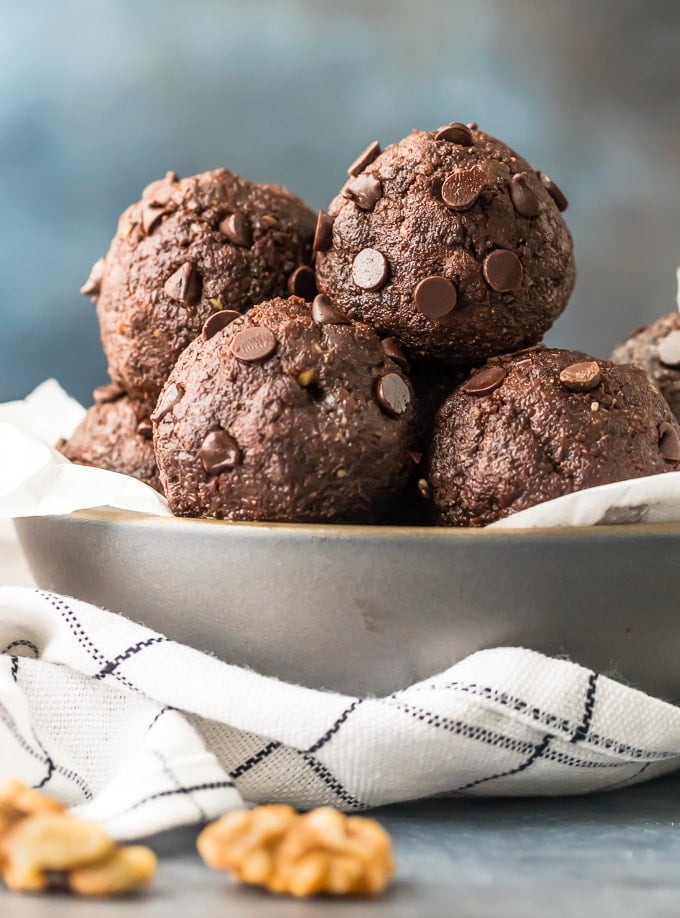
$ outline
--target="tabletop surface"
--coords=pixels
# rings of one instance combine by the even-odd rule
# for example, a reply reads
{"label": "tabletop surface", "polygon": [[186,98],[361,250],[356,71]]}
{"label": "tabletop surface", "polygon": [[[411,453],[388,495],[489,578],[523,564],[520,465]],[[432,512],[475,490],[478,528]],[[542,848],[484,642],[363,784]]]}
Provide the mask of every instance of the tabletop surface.
{"label": "tabletop surface", "polygon": [[[477,799],[443,799],[386,808],[375,813],[394,837],[398,874],[386,896],[374,902],[316,900],[307,902],[276,898],[258,890],[236,886],[225,876],[205,869],[195,852],[196,829],[175,830],[149,841],[161,860],[157,882],[144,896],[127,901],[95,903],[63,896],[19,896],[0,891],[1,918],[123,918],[179,918],[188,914],[202,918],[293,918],[323,914],[360,916],[432,916],[545,918],[549,916],[680,916],[680,774],[616,792],[575,798],[507,800]],[[0,583],[31,583],[28,570],[4,536],[0,524]]]}

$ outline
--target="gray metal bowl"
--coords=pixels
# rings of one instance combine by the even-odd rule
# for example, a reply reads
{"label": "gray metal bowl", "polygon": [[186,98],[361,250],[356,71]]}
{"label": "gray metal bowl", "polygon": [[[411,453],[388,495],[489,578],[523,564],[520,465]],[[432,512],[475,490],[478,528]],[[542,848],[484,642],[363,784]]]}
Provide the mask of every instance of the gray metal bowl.
{"label": "gray metal bowl", "polygon": [[16,521],[17,532],[38,585],[104,606],[220,658],[301,684],[356,694],[387,693],[439,671],[478,649],[504,645],[524,646],[551,654],[560,654],[669,700],[680,701],[677,649],[680,645],[680,523],[541,530],[454,530],[410,528],[230,523],[157,517],[104,510]]}

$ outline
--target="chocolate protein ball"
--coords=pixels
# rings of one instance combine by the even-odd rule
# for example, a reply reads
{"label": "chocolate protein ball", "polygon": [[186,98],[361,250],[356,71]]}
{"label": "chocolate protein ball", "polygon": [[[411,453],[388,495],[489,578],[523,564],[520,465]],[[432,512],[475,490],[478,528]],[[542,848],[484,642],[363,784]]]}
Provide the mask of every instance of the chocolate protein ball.
{"label": "chocolate protein ball", "polygon": [[181,352],[200,332],[203,322],[215,311],[230,309],[241,312],[269,296],[291,293],[314,296],[314,274],[308,265],[315,217],[302,201],[280,186],[253,184],[222,168],[181,180],[173,173],[145,188],[140,202],[132,205],[123,213],[106,258],[97,262],[81,292],[95,299],[111,378],[134,397],[155,399]]}
{"label": "chocolate protein ball", "polygon": [[161,394],[153,416],[155,452],[169,506],[176,515],[213,517],[237,520],[371,522],[380,516],[393,494],[404,484],[411,465],[409,450],[414,414],[413,391],[399,364],[388,355],[377,335],[366,325],[352,322],[332,308],[324,297],[317,297],[311,307],[298,297],[277,298],[254,307],[245,316],[213,315],[200,336],[181,356]]}
{"label": "chocolate protein ball", "polygon": [[638,329],[619,347],[613,352],[612,359],[617,364],[633,363],[642,368],[650,381],[665,398],[676,418],[680,420],[680,313],[674,312]]}
{"label": "chocolate protein ball", "polygon": [[153,404],[132,400],[115,384],[100,387],[94,391],[95,403],[86,413],[83,419],[69,440],[60,442],[56,448],[67,458],[77,464],[97,467],[133,476],[161,492],[162,490],[153,448],[151,423],[149,418]]}
{"label": "chocolate protein ball", "polygon": [[455,526],[483,526],[542,502],[592,486],[680,469],[680,429],[665,401],[638,368],[597,361],[583,353],[564,350],[533,350],[501,357],[477,371],[446,400],[437,415],[428,466],[427,484],[438,523]]}
{"label": "chocolate protein ball", "polygon": [[565,307],[575,280],[572,239],[561,214],[568,204],[558,187],[544,173],[537,173],[505,144],[471,126],[456,123],[434,131],[416,131],[382,151],[375,142],[349,167],[350,178],[327,212],[320,212],[314,242],[318,286],[340,310],[403,342],[414,361],[432,358],[467,367],[478,365],[490,356],[537,343]]}

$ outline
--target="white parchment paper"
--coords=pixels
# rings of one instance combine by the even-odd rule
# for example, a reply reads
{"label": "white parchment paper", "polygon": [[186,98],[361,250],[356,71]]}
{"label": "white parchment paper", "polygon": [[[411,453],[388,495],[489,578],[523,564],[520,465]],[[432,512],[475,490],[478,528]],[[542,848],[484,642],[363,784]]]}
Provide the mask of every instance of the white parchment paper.
{"label": "white parchment paper", "polygon": [[[164,499],[150,487],[129,476],[72,464],[53,448],[59,437],[69,437],[84,415],[84,409],[66,394],[54,380],[48,380],[24,400],[0,405],[0,519],[68,513],[80,509],[108,506],[114,508],[167,516],[170,512]],[[597,525],[621,523],[680,521],[680,471],[614,483],[568,495],[536,506],[495,523],[492,528],[518,528]]]}
{"label": "white parchment paper", "polygon": [[48,380],[24,400],[0,405],[0,518],[64,514],[80,509],[105,506],[160,515],[170,515],[165,500],[150,487],[129,476],[98,469],[74,465],[55,450],[54,446],[61,437],[69,437],[82,418],[85,410],[66,394],[54,380]]}

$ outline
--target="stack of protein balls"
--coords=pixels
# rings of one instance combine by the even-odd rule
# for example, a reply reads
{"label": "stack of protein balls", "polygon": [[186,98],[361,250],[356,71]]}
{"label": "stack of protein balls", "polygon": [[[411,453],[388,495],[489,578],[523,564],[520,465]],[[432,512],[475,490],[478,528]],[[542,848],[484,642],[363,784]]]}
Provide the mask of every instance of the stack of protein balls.
{"label": "stack of protein balls", "polygon": [[82,292],[95,300],[112,382],[94,391],[95,404],[62,451],[71,460],[134,475],[164,493],[174,514],[240,520],[424,523],[478,527],[543,501],[590,486],[680,469],[680,429],[664,398],[641,369],[541,345],[541,338],[566,306],[575,279],[572,240],[561,214],[568,202],[554,182],[474,124],[451,123],[435,131],[416,131],[383,151],[373,142],[349,168],[349,180],[318,218],[300,200],[280,186],[253,184],[222,169],[182,180],[172,173],[144,190],[141,201],[124,211],[107,256],[96,263]]}

